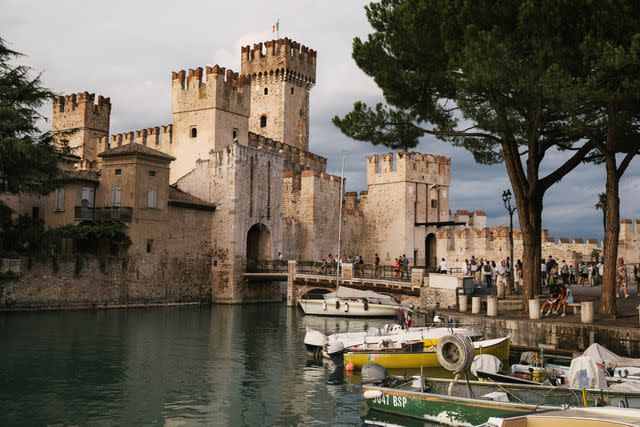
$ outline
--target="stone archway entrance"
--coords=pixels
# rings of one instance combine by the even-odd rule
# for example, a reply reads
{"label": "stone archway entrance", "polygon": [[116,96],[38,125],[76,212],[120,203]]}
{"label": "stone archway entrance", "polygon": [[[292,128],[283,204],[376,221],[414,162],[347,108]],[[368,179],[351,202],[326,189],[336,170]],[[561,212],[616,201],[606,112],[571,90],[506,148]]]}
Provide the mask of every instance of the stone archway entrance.
{"label": "stone archway entrance", "polygon": [[434,233],[430,233],[426,236],[425,243],[425,267],[429,269],[430,268],[436,268],[437,264],[437,254],[436,237]]}
{"label": "stone archway entrance", "polygon": [[249,230],[247,234],[246,249],[246,256],[247,260],[263,260],[272,259],[273,257],[271,249],[271,238],[269,229],[263,224],[259,223],[253,225]]}

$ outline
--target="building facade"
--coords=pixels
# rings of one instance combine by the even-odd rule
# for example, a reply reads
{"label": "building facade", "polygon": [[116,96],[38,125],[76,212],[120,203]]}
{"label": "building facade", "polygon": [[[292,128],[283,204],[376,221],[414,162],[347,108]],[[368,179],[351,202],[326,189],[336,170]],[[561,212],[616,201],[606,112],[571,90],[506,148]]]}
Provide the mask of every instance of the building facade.
{"label": "building facade", "polygon": [[[279,258],[317,261],[337,252],[342,178],[326,173],[327,159],[310,151],[309,131],[310,93],[316,82],[316,51],[287,38],[241,47],[239,73],[214,64],[171,73],[171,124],[109,135],[111,99],[83,92],[54,100],[52,127],[62,153],[61,164],[74,179],[69,185],[40,200],[14,201],[16,208],[28,213],[30,204],[51,228],[86,221],[119,221],[124,223],[132,242],[127,254],[145,262],[136,264],[152,277],[175,260],[196,259],[205,269],[213,301],[230,303],[280,299],[280,288],[272,283],[247,282],[242,275],[250,261]],[[504,226],[488,228],[485,212],[450,211],[451,158],[425,153],[401,152],[369,156],[365,160],[367,190],[344,194],[341,252],[349,256],[361,255],[370,263],[376,253],[389,266],[397,256],[406,255],[412,265],[434,267],[444,257],[453,265],[473,255],[498,260],[509,254],[508,231]],[[553,242],[545,232],[543,236],[543,255],[570,260],[587,259],[598,246],[594,240],[562,239]],[[638,262],[640,221],[622,220],[620,249],[630,262]],[[521,237],[515,230],[515,258],[522,256]]]}

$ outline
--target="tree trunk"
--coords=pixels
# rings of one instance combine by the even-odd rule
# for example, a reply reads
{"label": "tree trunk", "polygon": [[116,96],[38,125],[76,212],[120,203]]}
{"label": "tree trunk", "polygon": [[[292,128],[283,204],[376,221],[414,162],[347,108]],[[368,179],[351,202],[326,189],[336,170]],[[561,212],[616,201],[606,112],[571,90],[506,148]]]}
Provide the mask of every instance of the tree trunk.
{"label": "tree trunk", "polygon": [[615,153],[608,152],[603,154],[605,155],[606,175],[606,216],[603,255],[604,259],[604,275],[601,287],[602,293],[600,310],[600,314],[605,317],[611,317],[616,315],[616,268],[618,249],[620,223],[618,183],[618,177]]}
{"label": "tree trunk", "polygon": [[524,312],[528,312],[528,300],[533,298],[540,293],[541,275],[541,222],[542,200],[541,196],[527,200],[518,201],[518,212],[523,244],[523,298]]}

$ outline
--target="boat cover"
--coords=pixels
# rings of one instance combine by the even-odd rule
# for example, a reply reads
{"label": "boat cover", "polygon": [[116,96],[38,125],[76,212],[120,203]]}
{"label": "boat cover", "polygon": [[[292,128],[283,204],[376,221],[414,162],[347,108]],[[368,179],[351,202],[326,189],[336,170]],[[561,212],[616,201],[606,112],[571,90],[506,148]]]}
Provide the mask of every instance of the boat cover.
{"label": "boat cover", "polygon": [[588,356],[581,356],[572,360],[567,378],[568,378],[568,386],[578,388],[607,389],[608,387],[603,369],[599,369],[594,359]]}
{"label": "boat cover", "polygon": [[589,356],[597,363],[603,363],[608,368],[616,368],[629,367],[640,368],[640,359],[636,358],[628,358],[619,356],[606,348],[596,343],[594,343],[584,351],[583,356]]}
{"label": "boat cover", "polygon": [[502,368],[502,363],[499,358],[495,356],[487,354],[476,355],[473,361],[471,367],[471,371],[473,375],[477,377],[477,371],[480,371],[492,374],[497,374]]}
{"label": "boat cover", "polygon": [[379,302],[383,304],[396,305],[400,305],[389,296],[381,294],[368,290],[362,290],[340,286],[336,292],[332,292],[324,295],[325,300],[334,298],[351,299],[366,299],[370,302]]}
{"label": "boat cover", "polygon": [[610,386],[609,389],[612,391],[632,393],[640,393],[640,384],[636,382],[632,381],[624,381],[626,382],[617,383]]}

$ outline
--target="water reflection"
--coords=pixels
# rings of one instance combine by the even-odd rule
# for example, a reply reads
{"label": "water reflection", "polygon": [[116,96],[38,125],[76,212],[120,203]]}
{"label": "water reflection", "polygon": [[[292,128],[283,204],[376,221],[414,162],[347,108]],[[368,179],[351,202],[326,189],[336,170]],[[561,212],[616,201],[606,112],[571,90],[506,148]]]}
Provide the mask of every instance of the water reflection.
{"label": "water reflection", "polygon": [[329,332],[363,331],[372,326],[381,327],[386,321],[310,317],[282,305],[267,304],[242,306],[180,307],[122,310],[0,313],[0,348],[4,357],[0,369],[0,425],[88,424],[95,425],[132,425],[151,424],[172,426],[202,424],[211,425],[309,425],[362,424],[364,415],[359,381],[329,367],[308,363],[303,338],[307,326]]}

